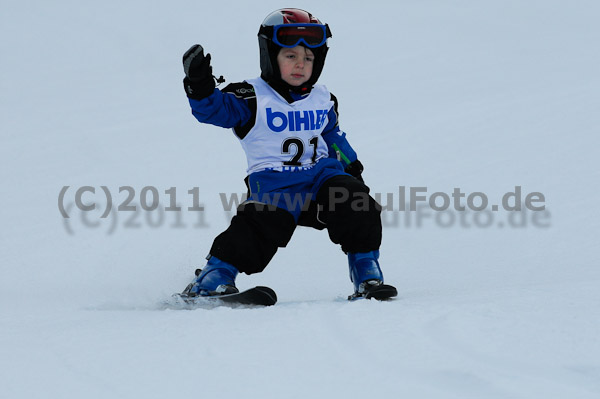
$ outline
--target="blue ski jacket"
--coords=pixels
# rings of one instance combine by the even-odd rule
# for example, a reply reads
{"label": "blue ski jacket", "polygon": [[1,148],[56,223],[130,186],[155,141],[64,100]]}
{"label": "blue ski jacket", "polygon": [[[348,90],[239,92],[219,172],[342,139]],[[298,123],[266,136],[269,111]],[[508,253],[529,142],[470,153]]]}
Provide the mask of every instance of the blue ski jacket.
{"label": "blue ski jacket", "polygon": [[[239,139],[243,139],[253,126],[256,114],[256,99],[253,86],[246,82],[228,84],[222,91],[216,88],[208,97],[197,99],[188,98],[194,117],[200,122],[226,128],[232,128]],[[340,130],[338,119],[338,102],[336,97],[332,94],[330,96],[335,105],[328,111],[328,123],[321,134],[328,146],[329,158],[335,158],[341,162],[344,169],[357,160],[357,155],[346,138],[346,133]],[[301,95],[290,92],[288,102],[297,101],[307,94]]]}

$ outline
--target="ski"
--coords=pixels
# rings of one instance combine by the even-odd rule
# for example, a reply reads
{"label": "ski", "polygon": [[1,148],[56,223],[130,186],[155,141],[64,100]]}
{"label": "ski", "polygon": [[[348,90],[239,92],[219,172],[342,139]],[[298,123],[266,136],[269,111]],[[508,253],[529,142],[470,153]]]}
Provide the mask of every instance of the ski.
{"label": "ski", "polygon": [[397,290],[394,286],[384,284],[380,284],[369,287],[365,292],[361,293],[356,292],[348,297],[348,301],[353,301],[361,299],[375,299],[381,301],[391,300],[398,295]]}
{"label": "ski", "polygon": [[277,297],[275,291],[269,287],[261,286],[257,286],[238,293],[220,295],[206,296],[192,295],[185,293],[174,294],[169,304],[168,302],[169,307],[189,309],[200,308],[212,308],[221,306],[225,306],[234,308],[241,307],[264,307],[274,305],[277,301]]}

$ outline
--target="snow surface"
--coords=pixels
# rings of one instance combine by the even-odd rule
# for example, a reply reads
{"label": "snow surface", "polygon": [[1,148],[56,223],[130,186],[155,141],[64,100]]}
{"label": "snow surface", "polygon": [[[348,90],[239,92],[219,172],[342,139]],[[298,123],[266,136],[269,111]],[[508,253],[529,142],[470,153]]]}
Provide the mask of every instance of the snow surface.
{"label": "snow surface", "polygon": [[[322,398],[362,397],[437,398],[600,398],[600,273],[598,268],[600,103],[600,2],[579,0],[342,1],[299,1],[295,6],[309,9],[329,23],[334,35],[322,81],[340,100],[340,123],[366,167],[364,177],[375,193],[398,193],[398,187],[427,187],[429,192],[485,192],[496,205],[502,195],[520,185],[524,193],[542,192],[547,211],[518,214],[495,212],[493,223],[477,228],[474,213],[428,213],[418,226],[415,213],[386,212],[381,262],[387,281],[399,287],[399,299],[388,303],[344,301],[351,291],[345,257],[322,232],[299,228],[288,247],[280,251],[263,274],[237,279],[241,289],[262,283],[278,290],[279,304],[266,309],[161,310],[160,302],[185,286],[205,256],[215,235],[225,229],[231,214],[224,211],[218,193],[242,193],[245,162],[241,148],[229,131],[196,123],[182,89],[181,54],[198,41],[212,54],[214,70],[232,82],[259,75],[256,30],[266,14],[288,4],[272,1],[172,1],[4,1],[0,15],[1,204],[0,209],[0,395],[4,398],[160,398],[175,397]],[[156,186],[163,206],[168,204],[167,189],[175,187],[183,212],[127,212],[113,212],[106,220],[99,217],[106,203],[100,186],[107,186],[118,205],[126,196],[118,187],[133,186],[138,208],[143,187]],[[97,201],[100,208],[83,216],[73,204],[76,189],[94,185],[97,194],[85,193],[84,202]],[[69,186],[64,202],[72,218],[63,220],[57,205],[61,187]],[[205,213],[187,212],[194,186]]]}

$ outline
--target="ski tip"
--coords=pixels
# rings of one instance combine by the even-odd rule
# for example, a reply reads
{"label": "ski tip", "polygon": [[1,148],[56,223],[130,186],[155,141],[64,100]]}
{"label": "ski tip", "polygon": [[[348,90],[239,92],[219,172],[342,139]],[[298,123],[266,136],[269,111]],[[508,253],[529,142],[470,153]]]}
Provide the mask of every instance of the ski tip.
{"label": "ski tip", "polygon": [[382,301],[387,300],[391,300],[398,295],[397,289],[390,285],[383,284],[377,287],[376,287],[368,292],[365,297],[368,299],[374,299]]}
{"label": "ski tip", "polygon": [[275,304],[276,304],[278,298],[274,290],[268,287],[264,286],[256,286],[255,290],[260,292],[263,298],[262,304],[264,304],[264,306],[271,306]]}

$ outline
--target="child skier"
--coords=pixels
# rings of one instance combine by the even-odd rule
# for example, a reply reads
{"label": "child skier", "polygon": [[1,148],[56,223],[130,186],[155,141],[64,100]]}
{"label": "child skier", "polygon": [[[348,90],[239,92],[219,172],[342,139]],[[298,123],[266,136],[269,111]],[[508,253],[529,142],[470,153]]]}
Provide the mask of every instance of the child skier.
{"label": "child skier", "polygon": [[371,196],[361,176],[363,167],[338,125],[337,100],[325,87],[316,83],[322,71],[328,49],[327,40],[331,35],[329,28],[310,13],[299,9],[280,9],[267,16],[258,33],[261,73],[260,77],[229,85],[222,90],[216,89],[209,54],[205,55],[201,45],[194,45],[183,56],[185,76],[184,86],[193,114],[199,122],[233,129],[246,154],[248,165],[246,181],[249,199],[240,205],[228,229],[216,237],[210,250],[207,264],[192,285],[188,294],[206,296],[236,293],[235,278],[239,272],[250,274],[262,272],[279,248],[287,245],[297,225],[309,226],[319,229],[327,228],[331,240],[347,254],[351,280],[354,285],[354,297],[385,299],[397,295],[396,288],[383,284],[383,277],[378,260],[382,234],[380,207]]}

